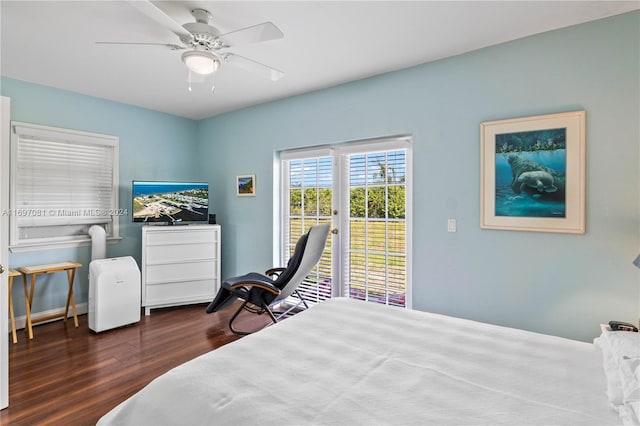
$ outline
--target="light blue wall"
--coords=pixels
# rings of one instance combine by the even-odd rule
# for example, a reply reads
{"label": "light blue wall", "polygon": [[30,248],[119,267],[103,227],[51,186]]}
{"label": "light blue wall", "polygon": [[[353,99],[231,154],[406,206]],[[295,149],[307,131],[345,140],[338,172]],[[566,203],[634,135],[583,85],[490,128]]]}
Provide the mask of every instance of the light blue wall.
{"label": "light blue wall", "polygon": [[[400,71],[223,115],[197,122],[143,109],[5,78],[1,79],[1,95],[12,97],[11,119],[120,136],[120,204],[130,210],[131,179],[208,179],[212,192],[211,208],[223,226],[223,277],[272,266],[273,156],[277,150],[399,134],[412,134],[414,143],[414,271],[413,294],[415,308],[589,341],[598,333],[598,324],[615,318],[636,323],[640,314],[640,273],[630,262],[640,251],[640,104],[640,13],[636,12],[544,34]],[[575,235],[479,230],[479,126],[482,121],[576,110],[587,110],[587,234]],[[88,265],[88,248],[12,253],[10,266],[74,259]],[[108,257],[130,255],[140,260],[140,225],[131,223],[130,215],[121,219],[122,242],[108,247]],[[63,283],[45,287],[34,303],[35,312],[64,305]],[[257,174],[257,197],[238,198],[235,194],[235,176],[249,173]],[[87,266],[78,273],[78,303],[87,301]],[[24,313],[20,285],[13,289],[18,316]],[[447,218],[457,218],[458,233],[446,232]]]}
{"label": "light blue wall", "polygon": [[[198,123],[198,154],[212,187],[212,208],[223,228],[223,276],[271,267],[273,192],[273,155],[278,150],[398,134],[412,134],[414,144],[413,294],[414,308],[589,341],[598,334],[599,324],[613,318],[636,323],[640,315],[640,272],[630,263],[640,251],[640,137],[639,130],[640,100],[640,13],[636,12],[539,35],[412,68],[211,118]],[[587,234],[577,235],[484,230],[479,229],[480,199],[479,124],[484,121],[585,109],[587,113]],[[234,176],[247,173],[257,174],[257,197],[241,198],[235,197]],[[457,218],[458,233],[447,233],[447,218]]]}
{"label": "light blue wall", "polygon": [[[141,253],[140,224],[131,223],[131,180],[194,180],[198,178],[196,169],[193,165],[196,140],[197,122],[183,118],[61,90],[2,77],[0,89],[2,94],[11,98],[11,120],[27,122],[118,136],[120,141],[119,208],[127,209],[128,215],[120,218],[121,242],[107,246],[107,257],[132,255],[139,264]],[[85,265],[77,272],[75,290],[77,303],[85,303],[88,298],[88,266],[90,259],[90,247],[10,253],[9,262],[12,268],[32,264],[55,262],[68,259],[77,261]],[[53,274],[37,280],[33,309],[35,313],[64,306],[66,298],[66,274]],[[19,276],[14,283],[13,296],[17,316],[25,313],[21,280]]]}

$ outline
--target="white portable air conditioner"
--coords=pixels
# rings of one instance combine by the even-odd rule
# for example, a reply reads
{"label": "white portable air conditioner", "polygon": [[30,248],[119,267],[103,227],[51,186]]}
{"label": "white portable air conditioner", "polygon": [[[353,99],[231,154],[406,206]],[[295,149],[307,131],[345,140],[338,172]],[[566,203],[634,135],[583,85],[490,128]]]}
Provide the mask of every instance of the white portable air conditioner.
{"label": "white portable air conditioner", "polygon": [[99,332],[134,323],[140,322],[141,296],[141,275],[137,263],[131,256],[96,260],[90,262],[88,321],[89,328],[95,332]]}

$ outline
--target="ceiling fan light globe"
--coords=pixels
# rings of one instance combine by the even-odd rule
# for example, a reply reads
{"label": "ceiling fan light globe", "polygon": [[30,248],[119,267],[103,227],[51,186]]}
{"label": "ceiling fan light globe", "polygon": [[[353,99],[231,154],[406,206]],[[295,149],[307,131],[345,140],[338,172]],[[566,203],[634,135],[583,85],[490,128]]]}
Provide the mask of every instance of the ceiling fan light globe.
{"label": "ceiling fan light globe", "polygon": [[193,72],[203,75],[213,74],[219,67],[220,63],[216,56],[209,52],[203,51],[189,51],[182,54],[182,59],[186,66]]}

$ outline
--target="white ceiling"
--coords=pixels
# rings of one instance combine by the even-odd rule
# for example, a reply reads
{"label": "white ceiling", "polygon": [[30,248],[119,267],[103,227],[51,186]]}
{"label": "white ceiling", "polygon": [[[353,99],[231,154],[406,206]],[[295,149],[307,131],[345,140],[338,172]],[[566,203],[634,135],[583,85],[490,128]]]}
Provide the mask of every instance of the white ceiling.
{"label": "white ceiling", "polygon": [[640,8],[640,1],[293,1],[154,1],[155,5],[181,24],[194,21],[189,11],[194,8],[208,9],[214,16],[212,23],[223,33],[268,21],[278,26],[285,35],[284,39],[236,47],[230,51],[284,71],[285,77],[275,82],[226,64],[216,73],[214,95],[206,83],[194,84],[191,93],[187,89],[187,70],[180,58],[181,52],[158,46],[100,45],[98,41],[154,42],[179,44],[176,36],[125,1],[2,1],[0,5],[1,29],[1,74],[7,77],[59,88],[194,119],[201,119],[244,107],[311,91],[455,55],[534,34],[626,12]]}

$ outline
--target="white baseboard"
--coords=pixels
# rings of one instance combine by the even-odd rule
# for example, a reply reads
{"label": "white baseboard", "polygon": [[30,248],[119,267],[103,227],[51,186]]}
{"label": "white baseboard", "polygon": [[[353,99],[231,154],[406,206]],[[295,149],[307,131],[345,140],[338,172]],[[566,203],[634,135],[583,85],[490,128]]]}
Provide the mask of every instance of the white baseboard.
{"label": "white baseboard", "polygon": [[[36,313],[31,313],[32,321],[36,321],[40,318],[46,317],[52,315],[61,315],[64,311],[64,307],[54,309],[50,310]],[[26,315],[15,318],[16,325],[16,329],[24,329],[26,324]],[[80,304],[76,304],[77,313],[78,315],[87,314],[88,310],[88,303],[82,303]],[[67,318],[73,318],[73,313],[71,308],[70,308],[67,315]],[[38,324],[42,324],[50,322],[60,320],[55,318]],[[10,321],[8,321],[9,333],[11,332],[10,328],[11,326]]]}

